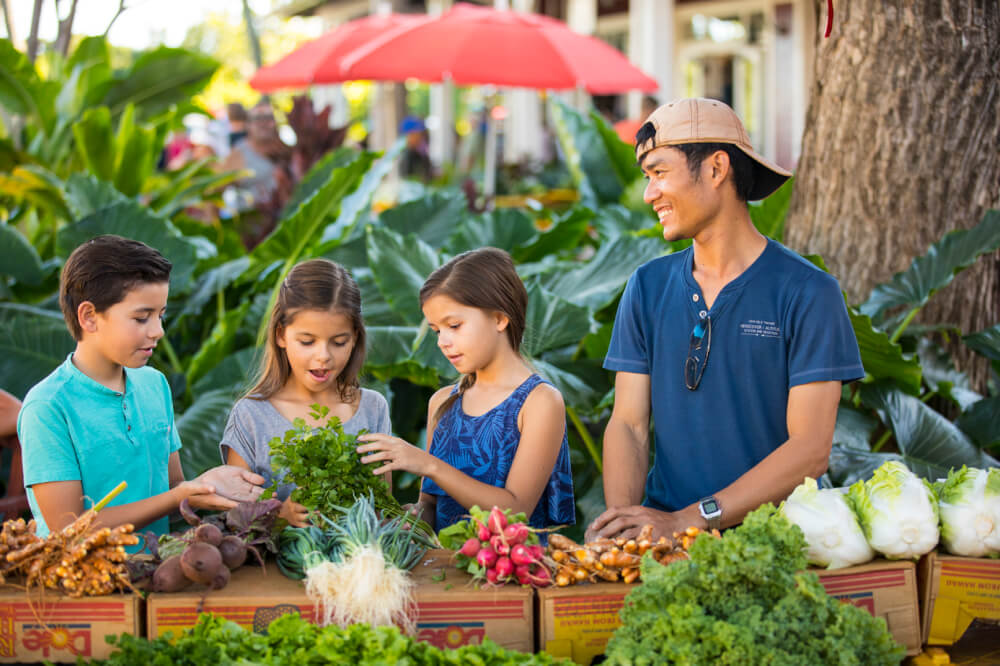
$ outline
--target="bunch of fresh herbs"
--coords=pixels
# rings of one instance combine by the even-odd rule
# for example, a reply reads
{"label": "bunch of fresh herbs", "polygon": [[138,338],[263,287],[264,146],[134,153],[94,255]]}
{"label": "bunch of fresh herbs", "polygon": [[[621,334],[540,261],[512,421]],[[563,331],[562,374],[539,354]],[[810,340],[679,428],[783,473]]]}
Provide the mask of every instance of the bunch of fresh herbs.
{"label": "bunch of fresh herbs", "polygon": [[[265,497],[272,496],[279,484],[290,482],[297,485],[291,495],[292,500],[310,509],[331,516],[341,507],[350,507],[358,497],[371,495],[379,512],[397,516],[401,510],[399,503],[394,499],[383,476],[372,474],[372,466],[362,463],[356,449],[358,445],[357,436],[364,433],[350,434],[345,432],[338,417],[330,417],[325,425],[313,428],[300,418],[293,420],[294,428],[286,432],[283,438],[275,438],[269,443],[275,482],[265,493]],[[329,412],[327,407],[313,404],[311,415],[316,421],[326,418]]]}

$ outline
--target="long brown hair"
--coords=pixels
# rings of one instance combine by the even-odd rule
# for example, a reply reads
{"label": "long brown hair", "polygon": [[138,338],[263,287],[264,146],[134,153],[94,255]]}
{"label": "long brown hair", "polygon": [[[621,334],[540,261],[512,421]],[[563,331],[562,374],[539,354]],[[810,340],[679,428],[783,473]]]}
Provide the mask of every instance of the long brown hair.
{"label": "long brown hair", "polygon": [[266,401],[279,391],[286,383],[291,373],[286,351],[276,343],[281,331],[291,324],[295,316],[302,310],[317,310],[341,313],[349,319],[354,329],[355,342],[347,364],[336,379],[342,401],[349,402],[355,398],[360,388],[358,377],[365,358],[366,336],[361,311],[361,297],[359,287],[348,271],[340,265],[326,259],[312,259],[295,265],[282,282],[268,323],[265,349],[253,387],[243,396]]}
{"label": "long brown hair", "polygon": [[[525,328],[528,296],[524,285],[516,271],[513,261],[507,252],[493,247],[484,247],[457,255],[430,275],[421,288],[419,295],[421,306],[432,296],[444,295],[465,306],[503,314],[510,320],[505,330],[511,346],[515,352],[519,352]],[[476,378],[474,374],[467,374],[460,379],[458,391],[450,396],[436,411],[435,420],[439,419],[464,392],[474,384]]]}

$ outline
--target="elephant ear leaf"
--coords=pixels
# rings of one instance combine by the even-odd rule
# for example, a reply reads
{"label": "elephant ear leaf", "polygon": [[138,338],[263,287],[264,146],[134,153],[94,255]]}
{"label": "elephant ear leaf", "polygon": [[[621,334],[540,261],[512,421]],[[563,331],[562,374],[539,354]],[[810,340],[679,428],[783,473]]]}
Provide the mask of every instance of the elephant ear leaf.
{"label": "elephant ear leaf", "polygon": [[[989,210],[978,224],[971,229],[952,231],[931,246],[925,255],[915,258],[907,270],[896,274],[889,282],[875,287],[867,301],[860,306],[861,313],[871,317],[877,327],[886,328],[890,325],[898,325],[905,329],[909,317],[900,324],[886,318],[890,313],[902,308],[904,316],[925,305],[933,294],[950,283],[956,274],[973,264],[981,255],[990,253],[1000,248],[1000,210]],[[897,332],[892,339],[899,338]]]}

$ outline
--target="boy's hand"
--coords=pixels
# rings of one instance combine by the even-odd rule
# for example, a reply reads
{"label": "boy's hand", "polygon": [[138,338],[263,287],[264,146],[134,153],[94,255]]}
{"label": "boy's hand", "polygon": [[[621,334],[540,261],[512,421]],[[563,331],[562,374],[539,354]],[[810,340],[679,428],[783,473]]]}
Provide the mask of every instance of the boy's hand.
{"label": "boy's hand", "polygon": [[282,505],[278,517],[286,520],[292,527],[306,527],[310,525],[308,518],[308,509],[304,506],[291,500],[290,496]]}
{"label": "boy's hand", "polygon": [[212,486],[216,494],[237,502],[249,502],[256,501],[264,490],[262,486],[266,481],[263,477],[246,469],[231,465],[223,465],[210,469],[194,480]]}
{"label": "boy's hand", "polygon": [[236,506],[237,502],[217,494],[212,485],[196,481],[185,481],[171,489],[178,494],[180,499],[187,498],[191,508],[215,511],[222,511],[230,509]]}

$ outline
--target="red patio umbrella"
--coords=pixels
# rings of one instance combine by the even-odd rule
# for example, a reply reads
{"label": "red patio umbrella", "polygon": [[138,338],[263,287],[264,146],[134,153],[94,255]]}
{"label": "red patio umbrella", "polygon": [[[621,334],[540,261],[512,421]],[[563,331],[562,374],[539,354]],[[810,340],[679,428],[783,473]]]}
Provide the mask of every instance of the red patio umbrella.
{"label": "red patio umbrella", "polygon": [[258,91],[269,92],[285,88],[303,88],[315,84],[344,82],[354,77],[344,77],[340,63],[341,58],[387,31],[419,24],[430,19],[425,15],[390,14],[376,14],[342,24],[316,39],[304,44],[273,64],[260,68],[250,80],[250,85]]}
{"label": "red patio umbrella", "polygon": [[544,16],[459,3],[437,18],[388,30],[341,59],[341,75],[344,80],[361,79],[401,81],[411,78],[432,82],[448,79],[458,85],[490,84],[500,86],[546,89],[572,89],[581,87],[593,94],[608,94],[631,90],[656,91],[658,83],[629,62],[620,52],[600,40],[574,32],[563,22]]}

